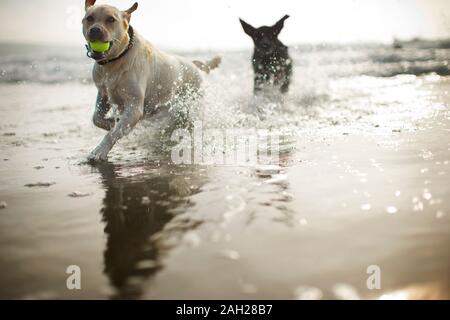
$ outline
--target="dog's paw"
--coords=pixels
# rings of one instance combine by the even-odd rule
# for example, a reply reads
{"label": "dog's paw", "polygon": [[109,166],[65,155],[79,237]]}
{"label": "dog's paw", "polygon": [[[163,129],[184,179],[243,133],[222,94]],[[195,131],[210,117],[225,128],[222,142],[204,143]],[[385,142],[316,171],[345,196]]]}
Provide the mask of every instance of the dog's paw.
{"label": "dog's paw", "polygon": [[98,162],[102,162],[107,161],[107,157],[109,150],[100,146],[96,148],[88,155],[88,161],[91,162],[95,163]]}

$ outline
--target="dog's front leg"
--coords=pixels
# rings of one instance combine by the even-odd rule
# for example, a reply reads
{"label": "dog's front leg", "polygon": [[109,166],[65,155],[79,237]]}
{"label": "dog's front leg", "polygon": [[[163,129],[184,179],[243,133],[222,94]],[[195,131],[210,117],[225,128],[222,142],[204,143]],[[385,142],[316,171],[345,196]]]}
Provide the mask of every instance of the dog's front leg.
{"label": "dog's front leg", "polygon": [[281,93],[287,93],[289,89],[291,76],[292,76],[292,65],[290,62],[286,64],[284,79],[281,87],[280,88]]}
{"label": "dog's front leg", "polygon": [[114,127],[115,123],[114,119],[110,118],[105,118],[106,115],[111,108],[111,106],[106,95],[103,95],[100,91],[97,96],[97,97],[94,114],[92,120],[93,118],[93,121],[94,125],[98,127],[108,131],[112,129]]}
{"label": "dog's front leg", "polygon": [[127,106],[122,114],[120,119],[114,127],[105,136],[101,142],[91,153],[87,159],[94,162],[101,161],[106,161],[109,152],[117,141],[129,133],[143,116],[143,100],[136,102],[136,100]]}
{"label": "dog's front leg", "polygon": [[261,74],[255,74],[254,79],[254,94],[256,94],[262,91],[265,81],[265,76]]}

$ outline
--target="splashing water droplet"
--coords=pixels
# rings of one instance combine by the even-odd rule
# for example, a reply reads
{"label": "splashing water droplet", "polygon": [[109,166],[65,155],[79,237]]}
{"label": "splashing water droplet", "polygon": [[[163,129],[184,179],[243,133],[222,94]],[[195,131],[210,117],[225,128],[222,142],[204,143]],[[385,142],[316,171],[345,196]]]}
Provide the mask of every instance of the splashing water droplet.
{"label": "splashing water droplet", "polygon": [[335,295],[338,299],[345,300],[361,300],[357,291],[353,286],[346,284],[337,284],[333,286],[333,291]]}
{"label": "splashing water droplet", "polygon": [[437,211],[436,216],[436,218],[440,219],[440,218],[444,217],[445,214],[443,214],[445,213],[441,211]]}
{"label": "splashing water droplet", "polygon": [[222,254],[222,256],[231,260],[236,260],[240,259],[240,255],[237,251],[233,250],[223,250],[221,254]]}
{"label": "splashing water droplet", "polygon": [[398,209],[394,206],[390,206],[386,207],[386,212],[390,214],[394,214],[398,212]]}
{"label": "splashing water droplet", "polygon": [[432,198],[432,194],[426,190],[424,190],[423,197],[425,200],[430,200]]}
{"label": "splashing water droplet", "polygon": [[297,300],[318,300],[322,299],[323,295],[322,291],[319,288],[306,286],[298,286],[294,291],[294,298]]}
{"label": "splashing water droplet", "polygon": [[258,288],[253,284],[249,283],[244,283],[246,284],[242,284],[241,289],[243,293],[248,294],[254,294],[258,292]]}

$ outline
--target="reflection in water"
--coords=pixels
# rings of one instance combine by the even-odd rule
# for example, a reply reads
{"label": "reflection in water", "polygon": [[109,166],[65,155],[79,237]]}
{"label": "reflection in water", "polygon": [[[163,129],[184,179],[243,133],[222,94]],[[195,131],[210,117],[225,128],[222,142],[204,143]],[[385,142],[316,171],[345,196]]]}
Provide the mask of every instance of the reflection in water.
{"label": "reflection in water", "polygon": [[450,298],[449,293],[449,284],[437,283],[421,283],[423,284],[412,285],[395,291],[382,294],[379,298],[379,300],[447,300]]}
{"label": "reflection in water", "polygon": [[202,183],[203,177],[195,167],[169,167],[161,167],[157,165],[134,166],[130,167],[106,163],[96,165],[101,174],[106,191],[101,212],[105,226],[104,230],[107,237],[104,255],[104,272],[108,277],[116,293],[113,298],[124,298],[128,299],[139,298],[144,290],[142,286],[145,280],[157,272],[161,267],[161,257],[162,251],[151,237],[163,229],[167,222],[171,220],[175,212],[180,213],[189,206],[189,196],[197,192]]}

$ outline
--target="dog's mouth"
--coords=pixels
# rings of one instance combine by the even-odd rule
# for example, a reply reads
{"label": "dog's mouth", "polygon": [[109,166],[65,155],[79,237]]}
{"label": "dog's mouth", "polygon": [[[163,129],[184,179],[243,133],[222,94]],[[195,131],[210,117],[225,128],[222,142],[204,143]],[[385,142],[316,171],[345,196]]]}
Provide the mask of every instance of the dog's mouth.
{"label": "dog's mouth", "polygon": [[113,41],[109,41],[109,48],[105,51],[100,52],[93,49],[89,43],[86,46],[86,47],[88,51],[88,56],[93,59],[97,61],[103,60],[106,59],[108,54],[111,50],[113,46]]}

